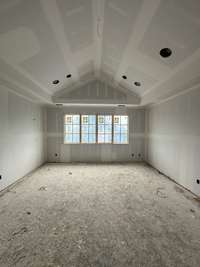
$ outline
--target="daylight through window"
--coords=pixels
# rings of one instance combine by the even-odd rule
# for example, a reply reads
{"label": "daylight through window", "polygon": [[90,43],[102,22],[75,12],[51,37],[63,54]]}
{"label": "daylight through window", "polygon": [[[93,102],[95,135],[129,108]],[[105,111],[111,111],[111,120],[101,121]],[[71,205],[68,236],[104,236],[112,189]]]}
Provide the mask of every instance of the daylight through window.
{"label": "daylight through window", "polygon": [[79,144],[81,143],[86,144],[96,144],[94,143],[103,144],[128,144],[129,136],[129,121],[127,115],[81,115],[75,114],[77,115],[65,115],[64,120],[64,144]]}

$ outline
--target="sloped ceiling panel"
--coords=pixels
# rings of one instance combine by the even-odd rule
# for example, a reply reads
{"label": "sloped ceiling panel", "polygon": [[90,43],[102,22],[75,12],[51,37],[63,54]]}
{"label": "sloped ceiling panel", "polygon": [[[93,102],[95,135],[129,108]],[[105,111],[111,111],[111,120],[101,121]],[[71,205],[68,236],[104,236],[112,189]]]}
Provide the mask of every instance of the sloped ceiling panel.
{"label": "sloped ceiling panel", "polygon": [[[199,17],[200,11],[200,0],[195,0],[82,0],[0,0],[0,81],[4,82],[14,90],[15,86],[40,97],[43,102],[52,102],[51,97],[57,97],[57,93],[79,87],[85,83],[98,79],[117,88],[126,88],[130,95],[138,94],[140,98],[147,100],[152,99],[157,100],[158,94],[160,99],[168,94],[175,95],[178,90],[185,90],[184,84],[191,80],[199,82],[194,78],[199,76],[197,61],[200,61],[200,21]],[[161,58],[159,52],[162,47],[168,47],[172,49],[172,56],[168,58]],[[135,81],[140,82],[140,87],[133,86]],[[70,79],[65,78],[68,73],[73,74]],[[52,84],[52,80],[59,80],[58,84]],[[126,75],[127,79],[123,80],[121,75]]]}
{"label": "sloped ceiling panel", "polygon": [[54,98],[54,102],[59,103],[81,103],[79,102],[85,103],[110,104],[139,104],[140,100],[136,95],[130,94],[119,89],[113,87],[105,82],[99,81],[100,80],[95,80],[88,83],[69,92],[67,91],[63,91],[62,95],[58,95],[60,96]]}

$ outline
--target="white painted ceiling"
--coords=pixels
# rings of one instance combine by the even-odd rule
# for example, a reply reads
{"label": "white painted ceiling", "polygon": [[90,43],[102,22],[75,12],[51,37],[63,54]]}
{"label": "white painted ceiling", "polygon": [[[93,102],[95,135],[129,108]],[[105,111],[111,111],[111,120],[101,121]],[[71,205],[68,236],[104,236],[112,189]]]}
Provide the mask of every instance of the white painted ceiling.
{"label": "white painted ceiling", "polygon": [[[116,88],[123,88],[139,98],[142,105],[156,102],[198,86],[200,82],[200,0],[195,0],[0,0],[0,82],[18,93],[36,102],[53,103],[56,95],[60,92],[67,92],[82,86],[90,81],[99,80],[106,82]],[[168,58],[162,58],[158,52],[166,46],[172,49],[172,56]],[[61,82],[53,86],[52,81],[57,79]],[[135,81],[141,82],[140,88],[134,85]],[[73,75],[70,79],[65,78],[67,74]],[[127,80],[122,79],[122,75],[127,75]]]}

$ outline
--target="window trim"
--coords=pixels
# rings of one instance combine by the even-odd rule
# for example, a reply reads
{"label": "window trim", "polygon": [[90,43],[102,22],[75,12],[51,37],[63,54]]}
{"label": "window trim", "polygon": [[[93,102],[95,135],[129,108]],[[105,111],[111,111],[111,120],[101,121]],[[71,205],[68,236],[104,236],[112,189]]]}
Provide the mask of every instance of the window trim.
{"label": "window trim", "polygon": [[[66,145],[129,145],[130,140],[129,139],[130,136],[129,131],[130,131],[129,124],[129,115],[127,114],[122,115],[118,114],[118,115],[111,113],[110,114],[106,113],[107,114],[98,113],[92,114],[94,113],[87,114],[89,113],[69,113],[65,113],[63,116],[63,144]],[[67,143],[65,141],[65,116],[68,115],[79,115],[80,117],[80,142],[75,143],[71,142]],[[82,122],[82,115],[92,115],[96,116],[96,142],[92,143],[83,143],[82,140],[82,126],[81,128]],[[98,140],[98,115],[106,116],[112,116],[112,142],[108,143],[99,143]],[[127,116],[128,118],[127,127],[128,125],[127,138],[127,143],[115,143],[114,140],[114,117],[115,115],[118,116]]]}
{"label": "window trim", "polygon": [[[67,142],[66,144],[65,139],[65,124],[66,126],[65,121],[65,116],[68,115],[73,115],[71,116],[75,115],[79,115],[81,120],[81,114],[79,113],[67,113],[69,114],[64,114],[63,117],[63,144],[66,145],[78,145],[82,144],[81,141],[81,122],[80,125],[80,133],[79,131],[80,138],[80,142],[75,142],[77,143],[71,142]],[[73,132],[72,133],[73,135]]]}

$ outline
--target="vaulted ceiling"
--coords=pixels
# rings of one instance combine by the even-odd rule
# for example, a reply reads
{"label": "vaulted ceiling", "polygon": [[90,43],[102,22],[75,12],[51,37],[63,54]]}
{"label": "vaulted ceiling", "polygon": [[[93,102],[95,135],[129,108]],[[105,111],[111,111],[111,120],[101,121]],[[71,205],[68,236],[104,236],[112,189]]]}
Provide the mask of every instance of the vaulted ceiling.
{"label": "vaulted ceiling", "polygon": [[[195,0],[0,0],[0,83],[33,101],[44,103],[53,103],[57,101],[56,95],[84,87],[88,82],[101,81],[117,89],[127,91],[138,99],[137,104],[143,105],[156,102],[199,86],[200,80],[200,0]],[[172,52],[170,57],[164,58],[159,55],[162,48],[170,48]],[[56,85],[52,82],[56,80],[60,81]],[[140,87],[134,84],[139,81]]]}

